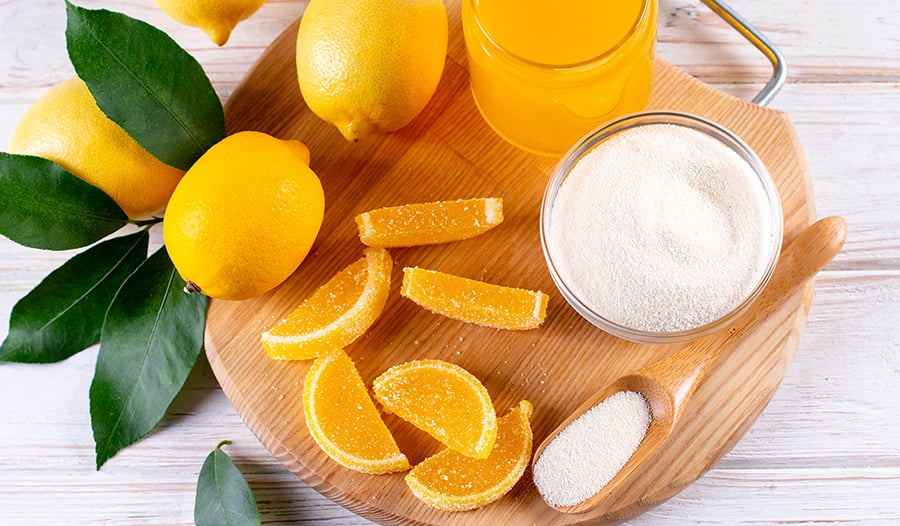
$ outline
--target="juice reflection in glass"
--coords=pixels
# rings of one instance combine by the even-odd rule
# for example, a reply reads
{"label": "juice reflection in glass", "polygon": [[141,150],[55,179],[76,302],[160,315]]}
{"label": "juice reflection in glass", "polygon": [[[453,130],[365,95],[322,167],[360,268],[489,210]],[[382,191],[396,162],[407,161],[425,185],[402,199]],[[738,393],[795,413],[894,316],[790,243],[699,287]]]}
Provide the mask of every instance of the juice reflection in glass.
{"label": "juice reflection in glass", "polygon": [[462,0],[462,17],[469,64],[471,90],[482,116],[499,135],[520,148],[543,155],[560,156],[589,130],[614,117],[644,109],[649,97],[658,13],[656,0]]}

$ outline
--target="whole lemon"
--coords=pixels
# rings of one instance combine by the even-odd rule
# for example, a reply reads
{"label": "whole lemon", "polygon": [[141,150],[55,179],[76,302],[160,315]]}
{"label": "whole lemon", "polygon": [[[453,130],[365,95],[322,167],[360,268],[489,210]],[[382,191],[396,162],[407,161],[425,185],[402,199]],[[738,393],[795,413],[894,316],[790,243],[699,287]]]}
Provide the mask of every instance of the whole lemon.
{"label": "whole lemon", "polygon": [[133,219],[145,217],[162,210],[184,172],[161,162],[141,147],[121,128],[108,118],[99,108],[84,82],[76,77],[56,85],[36,101],[27,111],[13,132],[9,148],[10,153],[39,156],[53,161],[80,178],[104,191]]}
{"label": "whole lemon", "polygon": [[228,136],[208,150],[187,172],[171,197],[163,223],[164,242],[177,271],[188,283],[188,291],[200,291],[213,298],[236,300],[257,296],[275,287],[291,275],[307,255],[321,226],[324,210],[324,196],[320,180],[309,167],[309,149],[297,140],[281,140],[260,132],[245,131]]}
{"label": "whole lemon", "polygon": [[253,14],[264,4],[265,0],[155,0],[157,5],[168,15],[175,20],[183,24],[202,29],[214,43],[220,46],[225,44],[236,25]]}
{"label": "whole lemon", "polygon": [[300,22],[296,47],[296,63],[301,93],[309,108],[321,118],[335,125],[348,140],[357,140],[373,132],[389,132],[403,127],[421,112],[435,91],[442,73],[447,49],[448,27],[446,11],[441,0],[311,0]]}

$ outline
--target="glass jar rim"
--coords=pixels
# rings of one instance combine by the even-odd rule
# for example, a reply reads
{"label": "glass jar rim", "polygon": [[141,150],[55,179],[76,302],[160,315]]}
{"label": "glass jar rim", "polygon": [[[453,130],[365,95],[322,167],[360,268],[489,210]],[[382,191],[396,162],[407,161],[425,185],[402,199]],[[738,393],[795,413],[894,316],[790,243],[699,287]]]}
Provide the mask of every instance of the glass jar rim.
{"label": "glass jar rim", "polygon": [[608,60],[612,57],[634,37],[644,20],[649,16],[651,3],[658,0],[643,0],[640,12],[635,21],[620,41],[602,53],[593,57],[579,62],[564,64],[551,64],[530,60],[509,50],[498,42],[491,35],[484,26],[478,16],[478,9],[477,4],[479,0],[462,0],[472,8],[473,17],[472,18],[479,32],[496,51],[517,62],[532,67],[547,70],[570,70],[588,67]]}

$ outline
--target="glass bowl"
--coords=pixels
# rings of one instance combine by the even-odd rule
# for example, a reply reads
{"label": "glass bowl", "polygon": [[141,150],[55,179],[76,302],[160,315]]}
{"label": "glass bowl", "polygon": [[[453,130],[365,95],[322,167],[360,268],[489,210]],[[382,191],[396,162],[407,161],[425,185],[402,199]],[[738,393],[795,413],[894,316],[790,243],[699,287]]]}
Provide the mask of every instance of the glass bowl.
{"label": "glass bowl", "polygon": [[[593,130],[572,147],[558,163],[549,180],[544,193],[541,207],[540,232],[543,251],[550,274],[556,286],[564,298],[581,316],[594,325],[616,336],[639,343],[664,344],[690,341],[720,329],[746,309],[765,287],[773,272],[781,246],[783,223],[781,204],[775,185],[768,171],[755,153],[736,135],[722,126],[700,117],[684,113],[672,112],[644,112],[625,116]],[[735,153],[748,164],[756,175],[766,197],[771,228],[765,243],[766,249],[766,264],[760,278],[750,293],[719,318],[700,325],[669,332],[654,332],[626,326],[611,320],[608,315],[593,309],[573,291],[573,287],[563,279],[549,242],[552,211],[559,191],[575,164],[597,146],[615,135],[636,127],[657,124],[667,124],[690,128],[711,137]]]}

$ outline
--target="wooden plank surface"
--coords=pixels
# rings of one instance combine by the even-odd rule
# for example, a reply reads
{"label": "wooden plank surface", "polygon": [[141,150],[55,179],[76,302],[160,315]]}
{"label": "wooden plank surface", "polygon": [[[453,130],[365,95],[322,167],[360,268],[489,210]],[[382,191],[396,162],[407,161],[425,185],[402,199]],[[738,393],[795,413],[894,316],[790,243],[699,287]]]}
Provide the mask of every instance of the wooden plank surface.
{"label": "wooden plank surface", "polygon": [[[731,4],[782,47],[792,68],[788,84],[772,105],[790,115],[807,156],[819,215],[839,214],[848,218],[851,232],[845,250],[818,279],[807,328],[782,386],[750,432],[710,472],[669,502],[628,523],[641,526],[702,524],[896,524],[900,519],[900,424],[893,409],[900,390],[900,254],[900,186],[895,172],[900,158],[900,49],[895,28],[900,27],[900,5],[886,1],[866,3],[732,0]],[[95,348],[60,364],[47,366],[0,365],[0,506],[5,524],[192,524],[193,488],[203,458],[221,438],[235,440],[229,451],[252,484],[266,524],[362,525],[370,523],[323,498],[276,462],[243,425],[219,389],[207,366],[199,367],[158,431],[116,457],[100,473],[94,472],[87,398]],[[64,11],[56,0],[8,0],[0,3],[0,145],[6,144],[14,124],[29,104],[53,83],[72,75],[64,54]],[[711,16],[699,2],[662,0],[659,55],[718,88],[741,95],[753,94],[767,74],[765,63],[740,38]],[[213,48],[197,30],[180,26],[164,17],[150,0],[84,0],[78,5],[116,9],[160,25],[200,59],[224,101],[265,46],[303,11],[304,2],[270,0],[257,15],[241,24],[225,49]],[[0,239],[0,335],[4,335],[11,305],[68,255],[26,250]]]}

